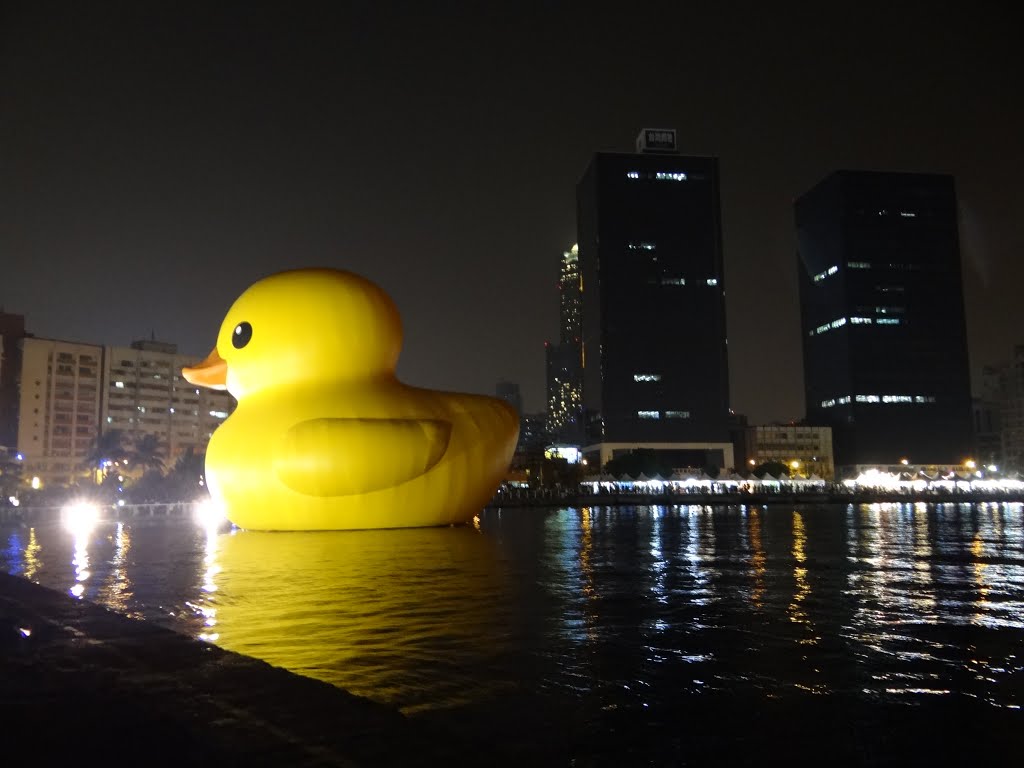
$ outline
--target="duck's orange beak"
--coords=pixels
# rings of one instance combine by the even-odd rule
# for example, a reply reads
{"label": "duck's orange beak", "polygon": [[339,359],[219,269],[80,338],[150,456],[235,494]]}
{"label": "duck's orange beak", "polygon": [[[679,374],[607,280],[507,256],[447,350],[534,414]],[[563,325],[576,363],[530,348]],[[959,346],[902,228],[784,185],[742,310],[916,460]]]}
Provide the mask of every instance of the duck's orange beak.
{"label": "duck's orange beak", "polygon": [[182,367],[182,374],[185,379],[192,384],[220,390],[226,389],[227,381],[227,364],[215,347],[203,361],[192,367]]}

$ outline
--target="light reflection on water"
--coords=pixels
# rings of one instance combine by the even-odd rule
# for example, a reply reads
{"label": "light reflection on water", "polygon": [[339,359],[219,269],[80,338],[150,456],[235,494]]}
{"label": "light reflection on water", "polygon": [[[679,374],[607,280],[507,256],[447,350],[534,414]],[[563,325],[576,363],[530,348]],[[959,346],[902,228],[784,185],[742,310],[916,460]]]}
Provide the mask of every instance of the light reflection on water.
{"label": "light reflection on water", "polygon": [[497,700],[507,694],[569,696],[604,710],[655,705],[716,690],[770,699],[840,692],[880,700],[917,701],[958,692],[999,706],[1020,707],[1024,692],[1024,504],[879,505],[855,507],[631,507],[493,511],[465,528],[321,533],[210,532],[180,521],[116,522],[73,535],[57,527],[9,527],[1,530],[0,567],[129,615],[151,620],[415,713]]}

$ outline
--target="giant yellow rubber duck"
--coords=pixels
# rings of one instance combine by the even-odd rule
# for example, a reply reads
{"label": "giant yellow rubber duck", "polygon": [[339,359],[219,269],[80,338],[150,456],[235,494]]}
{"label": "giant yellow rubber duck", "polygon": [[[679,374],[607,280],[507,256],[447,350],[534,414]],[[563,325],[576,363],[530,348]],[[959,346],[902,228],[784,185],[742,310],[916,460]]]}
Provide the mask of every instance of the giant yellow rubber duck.
{"label": "giant yellow rubber duck", "polygon": [[275,274],[251,285],[231,306],[221,326],[214,349],[205,361],[183,370],[184,378],[195,385],[226,389],[238,400],[237,408],[213,434],[206,453],[206,479],[212,496],[224,505],[228,518],[238,527],[261,530],[325,530],[439,526],[467,522],[490,500],[507,470],[518,436],[518,413],[503,401],[486,396],[425,390],[406,385],[394,375],[402,339],[398,309],[381,288],[355,273],[329,269],[302,269]]}

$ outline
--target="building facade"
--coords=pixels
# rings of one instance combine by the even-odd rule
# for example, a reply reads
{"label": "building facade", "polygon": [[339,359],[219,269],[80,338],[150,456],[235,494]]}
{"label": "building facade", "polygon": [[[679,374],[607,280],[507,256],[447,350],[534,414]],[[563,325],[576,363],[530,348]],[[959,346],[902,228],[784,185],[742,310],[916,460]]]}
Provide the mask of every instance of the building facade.
{"label": "building facade", "polygon": [[547,391],[547,429],[556,440],[567,443],[579,443],[583,438],[583,422],[582,381],[583,369],[581,320],[582,314],[582,288],[577,245],[573,245],[571,249],[562,255],[558,285],[560,305],[559,340],[557,344],[545,344]]}
{"label": "building facade", "polygon": [[832,428],[836,467],[875,464],[895,465],[906,459],[917,465],[959,465],[972,451],[971,401],[954,180],[947,175],[836,171],[795,202],[807,422]]}
{"label": "building facade", "polygon": [[577,218],[580,278],[585,454],[596,462],[635,447],[655,449],[675,466],[732,466],[732,445],[729,438],[729,395],[717,158],[683,156],[674,152],[674,131],[643,131],[635,154],[597,153],[577,187]]}
{"label": "building facade", "polygon": [[17,449],[23,460],[22,478],[36,486],[52,483],[68,484],[83,476],[87,471],[87,461],[99,433],[99,421],[102,392],[102,366],[103,348],[95,345],[31,337],[21,339],[21,360]]}
{"label": "building facade", "polygon": [[779,463],[787,466],[791,476],[816,477],[830,481],[836,478],[832,450],[832,428],[797,424],[750,425],[746,430],[746,455],[749,469],[767,463]]}
{"label": "building facade", "polygon": [[146,434],[155,436],[167,469],[189,448],[196,453],[204,452],[212,433],[234,408],[234,400],[226,391],[195,387],[181,377],[181,367],[194,365],[199,358],[178,353],[176,345],[158,341],[134,341],[129,347],[107,347],[105,351],[104,382],[101,410],[102,431],[119,430],[130,444],[137,444]]}

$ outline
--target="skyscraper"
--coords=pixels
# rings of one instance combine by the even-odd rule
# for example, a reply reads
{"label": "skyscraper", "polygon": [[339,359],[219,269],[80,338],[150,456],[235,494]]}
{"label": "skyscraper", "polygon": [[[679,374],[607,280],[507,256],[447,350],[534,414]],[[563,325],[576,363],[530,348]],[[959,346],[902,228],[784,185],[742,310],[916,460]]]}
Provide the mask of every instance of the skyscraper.
{"label": "skyscraper", "polygon": [[733,453],[728,431],[729,401],[717,157],[687,157],[675,153],[675,131],[644,130],[638,139],[636,154],[596,153],[577,188],[577,220],[581,280],[583,387],[587,458],[604,464],[616,454],[636,448],[656,449],[674,466],[732,466]]}
{"label": "skyscraper", "polygon": [[577,245],[573,245],[571,249],[563,253],[558,284],[560,305],[559,343],[555,345],[546,344],[547,402],[547,429],[556,440],[568,443],[578,443],[582,438],[582,383],[581,278],[579,270]]}
{"label": "skyscraper", "polygon": [[904,458],[915,464],[958,464],[967,458],[972,445],[970,388],[954,180],[947,175],[838,171],[825,179],[795,202],[807,417],[810,423],[832,426],[836,466],[895,464]]}

